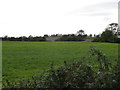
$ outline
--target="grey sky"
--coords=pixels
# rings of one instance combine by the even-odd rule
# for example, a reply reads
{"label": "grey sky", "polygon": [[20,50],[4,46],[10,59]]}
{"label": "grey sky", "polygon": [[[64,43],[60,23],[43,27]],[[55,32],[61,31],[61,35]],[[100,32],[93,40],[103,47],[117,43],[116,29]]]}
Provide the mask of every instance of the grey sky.
{"label": "grey sky", "polygon": [[33,35],[38,36],[46,34],[62,34],[75,33],[79,30],[81,29],[85,30],[85,33],[90,34],[90,33],[94,34],[98,34],[102,32],[107,26],[109,24],[113,22],[118,22],[118,1],[120,0],[0,0],[0,36],[6,36],[4,35],[13,36],[26,36]]}
{"label": "grey sky", "polygon": [[[108,16],[113,14],[115,14],[110,11],[112,10],[116,10],[118,7],[117,2],[119,1],[109,1],[111,2],[106,1],[108,2],[103,2],[90,5],[87,6],[79,9],[77,10],[75,10],[71,12],[69,12],[69,14],[73,14],[80,13],[82,15],[88,15],[93,16],[91,15],[96,16],[101,16],[108,15]],[[106,11],[107,10],[109,11]]]}

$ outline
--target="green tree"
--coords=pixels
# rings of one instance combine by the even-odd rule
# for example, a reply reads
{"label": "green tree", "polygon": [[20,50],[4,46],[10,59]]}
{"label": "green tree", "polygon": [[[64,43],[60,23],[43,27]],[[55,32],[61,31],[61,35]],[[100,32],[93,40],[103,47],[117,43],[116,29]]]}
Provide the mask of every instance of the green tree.
{"label": "green tree", "polygon": [[90,34],[89,37],[92,37],[92,34]]}
{"label": "green tree", "polygon": [[77,31],[78,36],[79,34],[84,35],[84,33],[85,35],[84,30],[81,30]]}
{"label": "green tree", "polygon": [[101,34],[101,41],[104,42],[118,42],[117,38],[117,34],[118,24],[116,23],[112,23],[110,24],[109,24],[105,31]]}
{"label": "green tree", "polygon": [[109,42],[113,43],[113,42],[117,43],[120,42],[120,40],[117,36],[117,34],[118,24],[116,23],[112,23],[110,24],[109,24],[107,28],[106,27],[105,31],[103,31],[101,35],[98,37],[96,37],[94,41],[97,42],[95,41],[100,42]]}
{"label": "green tree", "polygon": [[116,37],[114,33],[110,30],[105,30],[101,35],[101,41],[104,42],[115,42],[115,37]]}
{"label": "green tree", "polygon": [[118,24],[116,23],[112,23],[110,24],[109,24],[107,28],[105,29],[107,30],[111,30],[115,35],[116,33],[118,28]]}

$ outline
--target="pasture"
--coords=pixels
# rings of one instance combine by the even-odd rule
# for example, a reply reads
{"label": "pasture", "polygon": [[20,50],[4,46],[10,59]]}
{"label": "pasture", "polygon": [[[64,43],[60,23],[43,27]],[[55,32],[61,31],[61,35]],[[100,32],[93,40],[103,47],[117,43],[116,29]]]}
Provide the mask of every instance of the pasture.
{"label": "pasture", "polygon": [[[87,42],[27,42],[9,41],[3,41],[2,44],[2,63],[3,63],[2,67],[3,80],[6,79],[8,79],[12,81],[21,79],[22,78],[29,78],[34,75],[36,75],[41,72],[49,68],[52,63],[57,67],[58,66],[62,65],[64,61],[71,62],[74,60],[84,60],[85,63],[89,63],[92,64],[97,65],[96,61],[93,59],[95,58],[91,59],[89,58],[90,54],[89,52],[90,48],[90,46],[97,46],[95,47],[105,53],[106,55],[111,61],[114,64],[117,59],[118,55],[118,44],[110,43],[105,43]],[[87,57],[89,59],[83,59],[83,57]]]}

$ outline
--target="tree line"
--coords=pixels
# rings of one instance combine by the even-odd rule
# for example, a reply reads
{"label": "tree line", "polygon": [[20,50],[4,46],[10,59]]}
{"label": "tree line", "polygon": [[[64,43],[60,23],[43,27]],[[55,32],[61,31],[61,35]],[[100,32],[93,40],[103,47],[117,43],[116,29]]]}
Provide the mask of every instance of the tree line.
{"label": "tree line", "polygon": [[120,38],[118,38],[118,31],[117,33],[118,28],[118,24],[116,23],[112,23],[108,25],[108,26],[101,34],[97,35],[93,34],[95,35],[90,34],[90,35],[85,34],[84,30],[80,29],[82,30],[77,31],[77,33],[75,34],[63,34],[65,35],[59,34],[54,34],[50,36],[46,34],[42,37],[43,36],[34,36],[30,35],[29,37],[24,36],[18,37],[7,37],[9,36],[2,37],[2,40],[5,41],[47,41],[46,38],[51,37],[57,37],[59,38],[54,41],[85,41],[87,39],[92,39],[93,42],[105,42],[116,43],[120,43]]}
{"label": "tree line", "polygon": [[9,36],[2,37],[2,41],[46,41],[46,38],[45,37],[37,36],[34,37],[30,35],[29,37],[24,36],[18,37],[7,37]]}
{"label": "tree line", "polygon": [[75,34],[67,34],[61,35],[63,34],[57,34],[49,35],[45,34],[42,38],[42,36],[34,36],[30,35],[29,37],[24,36],[18,37],[10,37],[6,36],[2,37],[2,41],[47,41],[46,38],[50,37],[55,38],[53,37],[57,37],[59,38],[54,41],[84,41],[86,37],[92,37],[92,34],[89,35],[89,36],[86,34],[85,34],[84,30],[80,30]]}
{"label": "tree line", "polygon": [[83,35],[79,34],[79,35],[72,34],[69,34],[65,35],[61,35],[63,36],[59,38],[55,41],[84,41],[87,36],[87,34]]}

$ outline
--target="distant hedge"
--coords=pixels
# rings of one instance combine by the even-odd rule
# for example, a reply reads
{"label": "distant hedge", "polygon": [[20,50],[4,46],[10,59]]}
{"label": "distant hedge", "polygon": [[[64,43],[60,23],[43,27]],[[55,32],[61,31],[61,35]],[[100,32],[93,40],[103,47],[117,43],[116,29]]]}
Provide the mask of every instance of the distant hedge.
{"label": "distant hedge", "polygon": [[33,36],[25,37],[26,36],[20,37],[10,37],[4,36],[6,37],[2,37],[2,41],[46,41],[46,38],[44,37],[39,36],[38,38],[38,36],[34,37]]}
{"label": "distant hedge", "polygon": [[71,34],[67,34],[69,35],[63,35],[58,39],[55,41],[84,41],[87,36],[88,35],[84,35],[78,34],[80,35]]}

